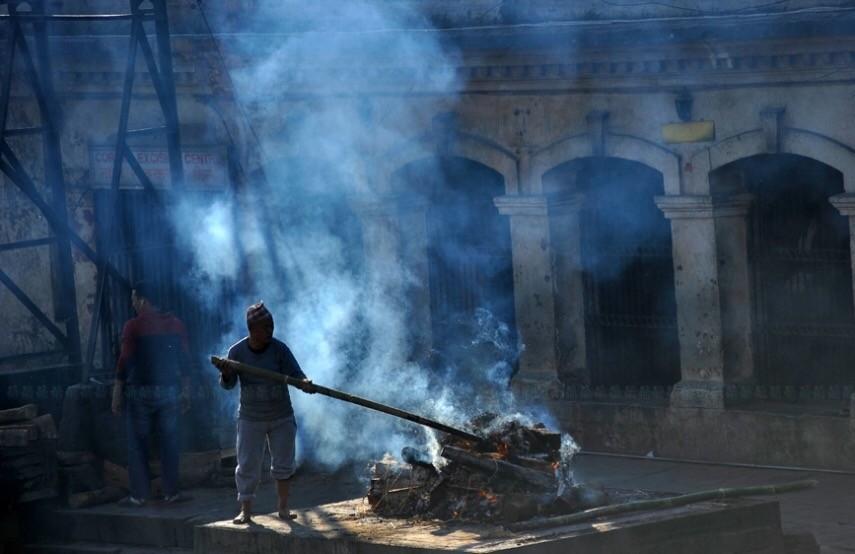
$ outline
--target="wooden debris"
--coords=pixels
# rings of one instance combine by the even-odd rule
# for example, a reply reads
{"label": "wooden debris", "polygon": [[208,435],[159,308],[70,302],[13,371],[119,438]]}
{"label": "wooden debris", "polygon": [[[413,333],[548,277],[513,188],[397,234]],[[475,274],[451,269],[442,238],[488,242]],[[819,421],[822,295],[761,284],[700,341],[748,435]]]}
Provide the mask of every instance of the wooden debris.
{"label": "wooden debris", "polygon": [[52,416],[47,414],[38,417],[37,408],[33,403],[16,408],[0,411],[0,471],[10,487],[15,491],[15,500],[20,503],[56,496],[57,487],[56,429]]}
{"label": "wooden debris", "polygon": [[516,479],[539,489],[548,490],[557,489],[557,483],[553,475],[536,470],[514,464],[504,460],[498,460],[476,455],[459,448],[451,446],[445,446],[441,453],[443,457],[476,469],[494,477],[501,478]]}
{"label": "wooden debris", "polygon": [[38,407],[34,404],[28,404],[16,408],[0,410],[0,425],[21,421],[27,421],[35,418],[38,414]]}
{"label": "wooden debris", "polygon": [[5,447],[23,447],[27,445],[38,438],[38,428],[34,425],[25,425],[27,426],[5,427],[0,427],[0,446]]}

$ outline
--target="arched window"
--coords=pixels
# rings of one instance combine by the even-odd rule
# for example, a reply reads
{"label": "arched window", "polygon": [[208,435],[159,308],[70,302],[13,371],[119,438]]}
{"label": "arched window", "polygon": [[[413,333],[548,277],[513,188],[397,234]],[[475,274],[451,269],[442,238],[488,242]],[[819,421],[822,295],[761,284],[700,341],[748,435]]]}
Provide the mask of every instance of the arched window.
{"label": "arched window", "polygon": [[[581,198],[581,231],[580,242],[583,291],[558,291],[558,295],[571,295],[584,300],[586,363],[591,382],[596,385],[671,385],[680,379],[680,370],[670,225],[654,202],[654,197],[663,194],[663,177],[659,172],[639,163],[616,158],[583,158],[563,164],[544,174],[544,189],[549,195],[578,194]],[[569,248],[556,243],[555,248]]]}
{"label": "arched window", "polygon": [[753,195],[749,231],[749,259],[751,264],[756,375],[759,382],[776,385],[826,385],[850,383],[855,359],[855,330],[848,220],[830,204],[829,197],[843,192],[843,174],[829,166],[809,158],[788,154],[751,156],[719,168],[711,176],[711,184],[717,193],[748,192]]}
{"label": "arched window", "polygon": [[485,325],[501,327],[494,330],[502,334],[500,341],[515,345],[513,276],[509,224],[506,218],[499,214],[493,203],[495,197],[504,194],[504,180],[499,173],[477,162],[457,157],[435,157],[410,163],[395,174],[398,189],[425,199],[433,350],[443,359],[456,358],[458,350],[465,349],[472,340],[472,334]]}

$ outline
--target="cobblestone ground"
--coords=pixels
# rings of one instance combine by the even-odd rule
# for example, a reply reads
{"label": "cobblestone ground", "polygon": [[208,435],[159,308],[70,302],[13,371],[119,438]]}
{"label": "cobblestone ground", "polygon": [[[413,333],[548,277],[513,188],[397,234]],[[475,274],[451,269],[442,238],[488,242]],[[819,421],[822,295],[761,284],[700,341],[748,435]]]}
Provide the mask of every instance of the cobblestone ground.
{"label": "cobblestone ground", "polygon": [[583,482],[611,487],[644,489],[673,492],[692,492],[708,489],[768,484],[812,478],[820,482],[815,489],[779,496],[783,526],[786,533],[812,532],[822,547],[823,554],[855,553],[855,475],[848,475],[726,466],[611,457],[595,455],[580,455],[577,460],[576,478]]}

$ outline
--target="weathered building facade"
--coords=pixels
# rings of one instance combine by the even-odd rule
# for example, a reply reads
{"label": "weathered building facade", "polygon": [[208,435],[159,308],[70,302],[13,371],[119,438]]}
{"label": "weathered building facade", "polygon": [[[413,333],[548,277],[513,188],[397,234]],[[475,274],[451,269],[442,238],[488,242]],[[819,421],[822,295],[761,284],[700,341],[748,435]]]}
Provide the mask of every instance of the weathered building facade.
{"label": "weathered building facade", "polygon": [[[588,448],[666,456],[852,468],[854,420],[842,416],[855,380],[855,313],[851,220],[855,215],[855,11],[800,1],[778,5],[690,2],[681,7],[619,7],[599,3],[523,2],[499,9],[474,1],[464,9],[439,2],[427,9],[434,25],[406,31],[389,28],[366,34],[319,25],[311,33],[338,44],[334,60],[306,54],[270,77],[262,96],[243,106],[236,104],[228,74],[244,70],[256,57],[275,58],[278,44],[306,30],[288,28],[266,35],[246,23],[252,9],[264,14],[262,2],[230,2],[214,23],[215,42],[193,2],[175,2],[171,4],[176,82],[188,185],[208,195],[251,189],[254,175],[297,160],[317,168],[336,163],[333,155],[306,144],[290,129],[331,105],[348,114],[346,131],[331,117],[325,132],[355,135],[337,173],[350,179],[341,205],[357,223],[363,264],[378,275],[400,267],[407,277],[394,282],[410,303],[414,358],[421,359],[447,341],[454,316],[485,306],[511,324],[522,348],[514,381],[521,393],[547,401]],[[62,141],[72,218],[97,249],[98,192],[115,122],[96,113],[117,113],[121,81],[115,57],[125,39],[116,31],[57,37],[56,81],[64,115]],[[14,307],[15,299],[0,294],[10,331],[0,338],[0,353],[14,355],[46,347],[30,316]],[[6,183],[1,222],[4,242],[37,238],[37,217]],[[408,33],[424,37],[448,57],[408,65],[384,49]],[[95,293],[95,266],[81,257],[76,264],[81,335],[87,334]],[[158,140],[135,142],[147,170],[164,163]],[[47,251],[14,266],[22,281],[48,264]],[[138,84],[139,123],[156,107],[149,82]],[[32,106],[20,90],[8,116],[25,124]],[[32,278],[32,292],[47,305],[52,302],[49,280]],[[448,225],[462,205],[471,221]],[[61,2],[69,12],[95,2]]]}

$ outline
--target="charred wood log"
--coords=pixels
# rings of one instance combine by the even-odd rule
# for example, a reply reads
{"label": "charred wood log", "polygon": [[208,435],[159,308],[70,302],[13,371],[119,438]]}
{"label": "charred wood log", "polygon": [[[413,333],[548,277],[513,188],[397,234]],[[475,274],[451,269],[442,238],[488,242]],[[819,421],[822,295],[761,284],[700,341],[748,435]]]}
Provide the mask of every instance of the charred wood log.
{"label": "charred wood log", "polygon": [[414,466],[428,466],[433,467],[430,457],[427,453],[406,445],[401,452],[401,457],[404,462]]}
{"label": "charred wood log", "polygon": [[556,488],[557,482],[553,475],[536,470],[514,464],[504,460],[498,460],[476,455],[454,446],[445,446],[441,453],[443,457],[488,474],[500,477],[518,480],[540,489],[548,490]]}

